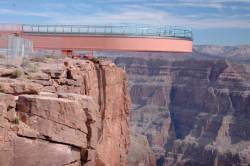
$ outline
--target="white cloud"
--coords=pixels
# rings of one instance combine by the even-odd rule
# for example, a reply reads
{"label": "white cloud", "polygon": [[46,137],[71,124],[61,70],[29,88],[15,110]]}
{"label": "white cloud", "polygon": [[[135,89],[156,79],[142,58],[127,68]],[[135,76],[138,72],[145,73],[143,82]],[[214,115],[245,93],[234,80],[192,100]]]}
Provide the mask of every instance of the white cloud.
{"label": "white cloud", "polygon": [[45,17],[55,17],[56,15],[56,13],[52,12],[41,12],[25,11],[20,11],[8,9],[2,8],[0,8],[0,14],[14,15],[23,16],[30,16]]}
{"label": "white cloud", "polygon": [[176,7],[174,8],[183,7],[191,7],[204,8],[208,8],[221,9],[225,6],[221,3],[216,3],[206,2],[208,3],[200,2],[183,2],[175,3],[161,2],[157,2],[159,3],[155,3],[149,4],[152,6],[165,7],[163,6],[168,7]]}
{"label": "white cloud", "polygon": [[[118,8],[114,7],[110,11],[104,10],[99,10],[93,6],[89,4],[84,3],[76,4],[71,4],[71,6],[65,6],[65,4],[59,3],[52,3],[44,4],[44,7],[50,8],[50,10],[44,10],[43,12],[31,11],[9,10],[11,9],[0,8],[0,14],[5,15],[29,16],[40,17],[44,20],[41,24],[109,24],[118,24],[122,23],[139,24],[159,24],[170,25],[187,26],[199,29],[204,28],[250,28],[250,19],[243,18],[239,15],[236,14],[234,15],[223,17],[220,12],[210,13],[206,13],[198,14],[190,12],[190,14],[184,15],[178,15],[164,9],[155,7],[161,5],[168,5],[171,7],[178,7],[180,2],[183,5],[190,7],[208,7],[212,8],[219,9],[223,8],[223,5],[218,2],[225,2],[226,0],[212,0],[206,3],[205,4],[205,0],[179,0],[179,3],[171,3],[164,2],[160,1],[156,1],[155,3],[148,3],[156,5],[156,6],[150,5],[146,5],[149,7],[145,7],[145,4],[140,6],[137,4],[127,4],[124,6]],[[245,0],[245,2],[250,2],[250,0]],[[69,10],[73,10],[73,12],[67,11]],[[125,1],[131,1],[129,0],[122,0]],[[114,0],[108,0],[109,2]],[[233,1],[233,0],[227,0],[229,1]],[[250,16],[246,14],[245,16]]]}
{"label": "white cloud", "polygon": [[150,8],[134,6],[121,11],[111,12],[98,12],[92,15],[79,15],[81,14],[73,15],[59,15],[53,18],[45,23],[56,24],[117,24],[121,23],[144,24],[156,24],[187,26],[199,29],[204,28],[250,28],[250,20],[242,19],[237,18],[239,17],[232,17],[224,18],[220,17],[199,19],[199,15],[177,16],[165,11]]}

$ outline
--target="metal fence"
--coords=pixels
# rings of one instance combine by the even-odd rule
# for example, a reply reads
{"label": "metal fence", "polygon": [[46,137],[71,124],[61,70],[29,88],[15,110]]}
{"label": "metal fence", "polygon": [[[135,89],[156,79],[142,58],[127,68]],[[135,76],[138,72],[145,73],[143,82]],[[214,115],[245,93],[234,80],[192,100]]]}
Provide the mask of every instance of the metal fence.
{"label": "metal fence", "polygon": [[22,25],[18,24],[2,24],[1,22],[0,27],[0,31],[9,32],[20,32],[22,29]]}
{"label": "metal fence", "polygon": [[23,58],[27,57],[32,54],[33,50],[33,42],[14,35],[7,34],[5,35],[1,35],[0,38],[0,54],[2,59],[0,63],[17,65],[21,62],[22,62]]}
{"label": "metal fence", "polygon": [[43,33],[50,34],[48,33],[55,34],[74,34],[95,35],[113,35],[130,36],[161,37],[165,37],[182,38],[190,40],[194,39],[193,38],[192,30],[184,27],[170,26],[159,26],[139,25],[135,25],[129,26],[125,25],[119,26],[105,26],[83,25],[22,25],[22,32],[27,33]]}

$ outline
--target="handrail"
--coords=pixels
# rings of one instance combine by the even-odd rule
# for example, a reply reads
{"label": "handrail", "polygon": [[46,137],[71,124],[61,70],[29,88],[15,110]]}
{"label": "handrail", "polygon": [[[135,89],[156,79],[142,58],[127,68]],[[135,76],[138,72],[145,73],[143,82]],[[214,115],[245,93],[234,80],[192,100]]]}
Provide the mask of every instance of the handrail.
{"label": "handrail", "polygon": [[179,38],[189,40],[193,40],[193,35],[191,30],[187,28],[174,26],[164,26],[142,25],[103,25],[48,25],[33,25],[25,24],[21,25],[15,24],[0,24],[0,31],[20,32],[29,33],[33,33],[56,34],[72,34],[95,35],[100,35],[129,36],[152,37],[164,37]]}
{"label": "handrail", "polygon": [[162,37],[167,37],[180,38],[184,39],[191,40],[193,39],[193,35],[191,30],[187,28],[184,28],[172,26],[150,26],[146,25],[138,26],[117,25],[113,26],[107,25],[109,26],[95,25],[22,25],[22,31],[25,33],[35,33],[68,34],[74,34],[95,35],[110,35],[133,36],[137,36]]}
{"label": "handrail", "polygon": [[22,30],[22,26],[18,24],[0,24],[0,31],[15,32],[20,32]]}

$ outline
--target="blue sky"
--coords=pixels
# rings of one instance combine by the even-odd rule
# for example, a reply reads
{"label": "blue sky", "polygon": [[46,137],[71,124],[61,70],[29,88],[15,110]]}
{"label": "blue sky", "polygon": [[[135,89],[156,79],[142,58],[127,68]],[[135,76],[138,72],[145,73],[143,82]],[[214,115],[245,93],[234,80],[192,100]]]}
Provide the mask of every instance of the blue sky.
{"label": "blue sky", "polygon": [[119,24],[123,23],[140,24],[153,24],[185,26],[192,27],[194,32],[194,40],[195,44],[209,44],[232,45],[250,44],[250,0],[0,0],[0,23],[15,23],[38,24],[72,24],[76,25],[89,24]]}

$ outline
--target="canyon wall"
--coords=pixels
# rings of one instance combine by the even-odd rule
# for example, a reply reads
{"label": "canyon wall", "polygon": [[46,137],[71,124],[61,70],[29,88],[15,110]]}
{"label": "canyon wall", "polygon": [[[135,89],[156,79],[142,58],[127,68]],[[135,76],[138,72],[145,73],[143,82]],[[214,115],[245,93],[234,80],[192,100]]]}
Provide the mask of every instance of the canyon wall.
{"label": "canyon wall", "polygon": [[128,119],[130,103],[127,91],[127,83],[124,71],[118,68],[111,62],[103,60],[94,63],[87,60],[75,60],[69,59],[59,60],[34,58],[32,61],[23,62],[22,67],[5,66],[1,66],[0,73],[0,163],[1,166],[77,166],[127,166],[127,160],[129,140]]}
{"label": "canyon wall", "polygon": [[[250,114],[249,106],[250,92],[250,70],[249,66],[225,60],[185,59],[181,57],[177,60],[165,58],[157,59],[157,57],[119,57],[115,59],[116,64],[124,67],[128,75],[132,107],[130,124],[132,136],[135,134],[145,136],[156,158],[155,162],[158,166],[175,165],[192,165],[196,166],[200,165],[205,166],[217,165],[224,166],[237,165],[248,166],[250,163]],[[131,147],[131,155],[142,148],[137,148]],[[147,154],[148,158],[153,154]],[[142,161],[139,157],[137,160]],[[150,165],[149,163],[144,165]]]}

